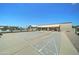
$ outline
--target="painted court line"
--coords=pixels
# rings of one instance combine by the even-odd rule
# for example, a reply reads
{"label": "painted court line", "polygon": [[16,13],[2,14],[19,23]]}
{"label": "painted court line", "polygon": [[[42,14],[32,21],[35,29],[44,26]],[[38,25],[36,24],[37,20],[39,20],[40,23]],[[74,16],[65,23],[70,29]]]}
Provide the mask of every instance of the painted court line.
{"label": "painted court line", "polygon": [[40,49],[39,50],[40,53],[41,51],[53,40],[49,40],[51,41],[48,41],[48,43]]}
{"label": "painted court line", "polygon": [[41,55],[44,53],[37,51],[39,50],[35,47],[28,41],[27,41],[24,39],[27,43],[29,43],[31,44],[27,44],[29,45],[35,49],[35,51],[39,52],[40,56]]}
{"label": "painted court line", "polygon": [[56,51],[57,56],[58,55],[58,51],[55,39],[53,40]]}

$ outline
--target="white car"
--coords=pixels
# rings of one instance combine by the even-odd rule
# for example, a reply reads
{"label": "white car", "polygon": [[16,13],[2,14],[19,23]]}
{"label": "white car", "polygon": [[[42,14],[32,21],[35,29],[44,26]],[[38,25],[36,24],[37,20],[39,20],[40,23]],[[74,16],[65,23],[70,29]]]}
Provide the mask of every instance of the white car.
{"label": "white car", "polygon": [[78,34],[79,36],[79,32],[75,32]]}

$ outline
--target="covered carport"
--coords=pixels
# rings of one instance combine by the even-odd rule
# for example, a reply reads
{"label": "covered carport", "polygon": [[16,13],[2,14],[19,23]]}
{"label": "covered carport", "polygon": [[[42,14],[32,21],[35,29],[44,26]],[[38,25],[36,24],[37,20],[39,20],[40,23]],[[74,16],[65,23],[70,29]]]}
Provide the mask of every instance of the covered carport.
{"label": "covered carport", "polygon": [[43,25],[37,26],[37,31],[60,31],[60,25],[58,24],[54,24],[56,25]]}

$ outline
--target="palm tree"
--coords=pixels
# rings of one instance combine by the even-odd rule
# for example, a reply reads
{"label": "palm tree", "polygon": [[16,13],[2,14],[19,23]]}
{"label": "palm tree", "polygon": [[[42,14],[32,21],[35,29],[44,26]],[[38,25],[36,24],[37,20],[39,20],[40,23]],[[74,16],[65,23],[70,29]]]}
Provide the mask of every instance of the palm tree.
{"label": "palm tree", "polygon": [[31,31],[32,27],[30,24],[27,29],[29,31]]}

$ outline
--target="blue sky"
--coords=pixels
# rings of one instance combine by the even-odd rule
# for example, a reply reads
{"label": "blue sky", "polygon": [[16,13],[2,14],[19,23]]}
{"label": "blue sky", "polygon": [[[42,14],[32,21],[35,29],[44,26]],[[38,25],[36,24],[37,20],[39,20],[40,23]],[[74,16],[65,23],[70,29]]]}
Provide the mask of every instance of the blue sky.
{"label": "blue sky", "polygon": [[26,4],[22,3],[17,4],[19,3],[15,4],[16,3],[12,4],[10,3],[9,5],[8,3],[6,4],[0,3],[0,25],[10,25],[25,26],[31,24],[53,24],[58,23],[69,22],[73,22],[74,25],[79,25],[79,4],[70,4],[72,3],[68,4],[66,4],[62,3],[64,4],[60,3],[59,4],[53,3],[38,3],[40,4],[36,3],[38,4],[34,3],[29,3],[27,4],[25,3]]}

